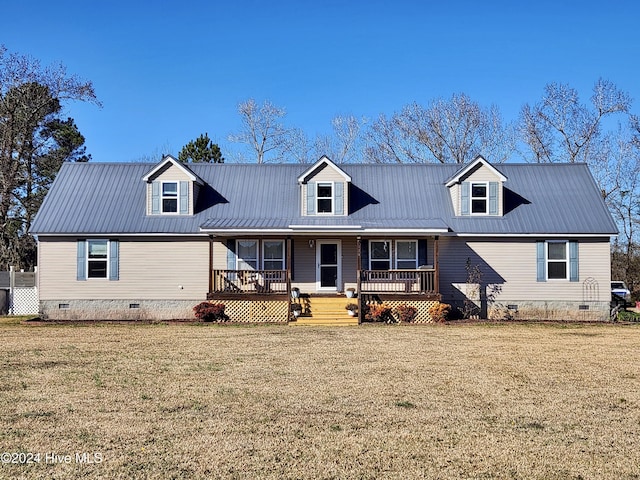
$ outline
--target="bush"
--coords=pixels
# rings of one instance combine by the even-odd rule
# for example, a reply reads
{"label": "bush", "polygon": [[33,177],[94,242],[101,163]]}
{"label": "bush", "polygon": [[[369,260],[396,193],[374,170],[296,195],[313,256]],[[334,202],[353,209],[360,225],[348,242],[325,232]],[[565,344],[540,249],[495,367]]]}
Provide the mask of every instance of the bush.
{"label": "bush", "polygon": [[409,305],[405,304],[401,304],[395,308],[395,314],[399,322],[413,323],[417,315],[418,311],[416,307]]}
{"label": "bush", "polygon": [[203,302],[193,307],[193,310],[196,318],[202,321],[207,322],[217,322],[226,321],[230,318],[224,313],[225,309],[225,304],[215,304],[208,302]]}
{"label": "bush", "polygon": [[433,306],[429,308],[429,314],[434,322],[440,323],[445,321],[450,311],[451,307],[450,305],[443,303],[439,302]]}
{"label": "bush", "polygon": [[358,305],[355,303],[348,303],[345,307],[346,310],[348,310],[352,311],[357,312],[358,308]]}
{"label": "bush", "polygon": [[365,319],[370,321],[377,322],[395,323],[396,321],[392,314],[392,308],[388,305],[383,303],[379,304],[378,303],[374,303],[366,306],[365,315]]}
{"label": "bush", "polygon": [[622,322],[640,322],[640,315],[637,313],[629,311],[620,311],[617,317],[617,321]]}

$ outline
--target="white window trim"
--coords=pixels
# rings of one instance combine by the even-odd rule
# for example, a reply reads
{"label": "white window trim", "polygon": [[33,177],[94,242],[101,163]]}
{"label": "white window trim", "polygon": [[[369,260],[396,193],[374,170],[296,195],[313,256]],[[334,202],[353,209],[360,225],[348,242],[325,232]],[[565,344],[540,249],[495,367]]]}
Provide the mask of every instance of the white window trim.
{"label": "white window trim", "polygon": [[[470,215],[485,216],[489,214],[489,182],[483,181],[471,181],[469,187],[469,211]],[[479,200],[484,198],[485,204],[485,212],[473,212],[473,203],[474,199]],[[473,197],[473,189],[474,185],[482,185],[485,187],[486,197]]]}
{"label": "white window trim", "polygon": [[[255,259],[256,265],[255,269],[257,270],[260,269],[260,258],[259,260],[260,252],[260,243],[258,239],[246,238],[241,238],[236,240],[235,264],[236,270],[244,270],[240,266],[240,261],[245,259],[239,256],[239,246],[240,242],[255,242],[256,246],[256,257]],[[246,260],[244,263],[247,264]]]}
{"label": "white window trim", "polygon": [[[569,246],[569,240],[546,240],[545,243],[545,276],[547,281],[553,282],[558,281],[562,282],[570,280],[570,271]],[[565,256],[564,260],[549,259],[549,244],[564,244],[565,250]],[[549,263],[565,263],[565,278],[549,278]]]}
{"label": "white window trim", "polygon": [[411,269],[417,269],[418,267],[419,260],[418,243],[418,239],[403,239],[399,240],[395,240],[395,265],[397,269],[399,269],[398,265],[398,261],[409,261],[412,259],[398,259],[398,243],[414,243],[415,247],[415,256],[414,258],[415,262],[415,266]]}
{"label": "white window trim", "polygon": [[392,250],[393,241],[388,239],[376,239],[372,240],[369,240],[369,270],[374,270],[372,267],[372,261],[385,261],[385,259],[373,259],[372,250],[373,243],[380,243],[385,242],[388,244],[389,252],[388,260],[389,264],[389,270],[393,270],[393,258],[391,250]]}
{"label": "white window trim", "polygon": [[[178,215],[180,211],[180,181],[172,181],[166,180],[168,181],[161,181],[160,190],[160,213],[163,215]],[[164,193],[164,184],[176,184],[176,212],[164,212],[164,201],[165,197]],[[168,199],[172,199],[175,197],[171,196],[172,197],[166,197]]]}
{"label": "white window trim", "polygon": [[[86,280],[92,280],[99,281],[108,280],[110,277],[110,241],[107,239],[100,239],[96,238],[94,239],[88,239],[85,241],[86,257],[85,264]],[[106,259],[90,259],[90,248],[89,246],[90,242],[106,242]],[[95,261],[106,261],[106,275],[103,277],[93,277],[89,276],[89,263]]]}
{"label": "white window trim", "polygon": [[[334,215],[335,209],[335,182],[331,181],[319,181],[315,183],[316,192],[315,190],[316,214],[319,215]],[[319,200],[326,200],[330,198],[331,204],[331,212],[320,212],[319,205]],[[319,188],[322,186],[328,186],[329,184],[331,187],[331,197],[319,197]]]}
{"label": "white window trim", "polygon": [[265,267],[265,261],[276,261],[279,259],[266,259],[265,250],[265,242],[278,242],[282,244],[282,249],[281,268],[275,270],[286,270],[285,263],[286,265],[286,243],[284,239],[263,239],[261,243],[261,249],[262,255],[261,264],[263,270],[272,270]]}

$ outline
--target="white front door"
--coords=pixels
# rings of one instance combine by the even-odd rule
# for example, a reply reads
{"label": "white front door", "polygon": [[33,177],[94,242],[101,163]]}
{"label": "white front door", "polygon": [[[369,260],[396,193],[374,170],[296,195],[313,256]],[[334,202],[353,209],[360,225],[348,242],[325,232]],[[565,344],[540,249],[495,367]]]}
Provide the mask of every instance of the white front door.
{"label": "white front door", "polygon": [[341,284],[341,244],[340,240],[318,240],[316,243],[316,262],[317,266],[316,275],[316,287],[317,291],[339,291]]}

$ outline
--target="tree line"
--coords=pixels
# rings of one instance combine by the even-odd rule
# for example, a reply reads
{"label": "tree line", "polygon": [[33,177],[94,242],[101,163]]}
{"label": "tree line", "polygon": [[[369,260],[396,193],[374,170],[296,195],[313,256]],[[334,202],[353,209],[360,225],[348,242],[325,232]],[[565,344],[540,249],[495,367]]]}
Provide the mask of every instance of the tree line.
{"label": "tree line", "polygon": [[[352,115],[336,116],[331,122],[331,134],[309,137],[302,129],[286,124],[286,110],[268,101],[260,103],[250,98],[237,106],[241,127],[228,138],[240,146],[239,151],[224,153],[234,161],[264,163],[285,162],[312,163],[325,154],[337,163],[467,163],[480,154],[495,164],[511,160],[536,163],[583,162],[589,165],[603,197],[617,221],[620,233],[612,246],[612,276],[640,288],[640,268],[638,223],[640,212],[640,117],[631,113],[632,98],[610,81],[598,78],[588,100],[581,99],[575,89],[566,84],[552,83],[545,86],[541,99],[535,103],[522,105],[518,119],[507,123],[496,106],[484,107],[462,93],[424,103],[413,102],[390,114],[381,114],[372,120]],[[62,65],[45,67],[29,56],[10,53],[0,45],[0,271],[12,266],[28,269],[36,263],[36,244],[28,232],[32,220],[63,161],[85,162],[91,159],[84,146],[85,140],[72,118],[62,115],[65,104],[74,100],[99,104],[92,83],[68,74]],[[183,147],[177,157],[184,162],[225,162],[223,151],[204,133]]]}

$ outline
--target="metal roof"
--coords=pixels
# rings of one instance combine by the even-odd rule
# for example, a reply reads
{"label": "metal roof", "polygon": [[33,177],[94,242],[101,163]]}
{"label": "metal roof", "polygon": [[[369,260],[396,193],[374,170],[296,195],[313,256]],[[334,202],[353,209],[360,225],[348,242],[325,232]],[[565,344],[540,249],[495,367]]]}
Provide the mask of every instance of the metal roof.
{"label": "metal roof", "polygon": [[195,216],[146,215],[146,183],[140,179],[155,166],[148,163],[66,163],[62,167],[30,230],[37,235],[63,235],[172,234],[193,235],[238,230],[309,231],[317,228],[338,231],[398,230],[403,231],[448,231],[455,234],[510,235],[538,234],[569,235],[615,235],[617,228],[586,165],[582,164],[500,164],[500,170],[508,179],[505,183],[505,214],[500,217],[456,217],[446,183],[461,167],[454,164],[385,165],[379,164],[345,164],[340,166],[352,179],[348,216],[303,216],[301,212],[301,187],[296,181],[309,165],[289,164],[266,165],[248,164],[189,164],[191,171],[205,182],[198,197]]}

